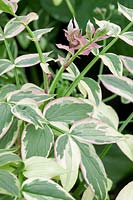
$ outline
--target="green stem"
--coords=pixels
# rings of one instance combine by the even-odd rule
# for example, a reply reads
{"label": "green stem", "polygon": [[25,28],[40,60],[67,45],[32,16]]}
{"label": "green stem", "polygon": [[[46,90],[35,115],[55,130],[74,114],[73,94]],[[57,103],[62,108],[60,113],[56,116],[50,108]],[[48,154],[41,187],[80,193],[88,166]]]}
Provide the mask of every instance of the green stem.
{"label": "green stem", "polygon": [[[94,65],[99,59],[99,55],[97,55],[84,69],[80,74],[74,81],[66,92],[65,95],[65,96],[69,96],[72,92],[79,82],[84,76]],[[120,37],[117,37],[113,39],[100,53],[100,55],[101,55],[108,51],[116,42],[119,38]],[[121,33],[125,32],[126,31],[132,26],[133,22],[130,22],[124,29]]]}
{"label": "green stem", "polygon": [[[119,130],[119,132],[122,132],[128,124],[129,124],[133,117],[133,112],[132,112],[120,127]],[[108,144],[110,145],[106,145],[102,152],[101,151],[100,158],[103,159],[105,157],[111,148],[112,146],[112,144]]]}
{"label": "green stem", "polygon": [[[4,43],[8,54],[10,61],[11,59],[12,64],[14,64],[14,59],[11,51],[10,48],[8,41],[5,39],[4,38]],[[14,71],[15,79],[18,90],[20,86],[19,79],[16,67],[15,66]]]}
{"label": "green stem", "polygon": [[[40,46],[39,43],[34,35],[34,34],[30,28],[29,26],[24,24],[24,25],[32,39],[33,39],[33,41],[36,47],[37,51],[39,55],[40,62],[45,64],[45,60]],[[47,74],[43,72],[44,87],[44,90],[47,91],[48,91],[48,81]]]}
{"label": "green stem", "polygon": [[[99,75],[102,75],[104,67],[104,65],[102,61],[101,61],[99,73]],[[103,43],[103,49],[106,45],[106,40],[104,40]],[[100,83],[100,78],[98,76],[98,83]]]}
{"label": "green stem", "polygon": [[115,94],[112,95],[104,99],[103,100],[104,103],[112,100],[118,96]]}
{"label": "green stem", "polygon": [[75,17],[75,11],[70,1],[71,0],[65,0],[68,7],[73,17]]}

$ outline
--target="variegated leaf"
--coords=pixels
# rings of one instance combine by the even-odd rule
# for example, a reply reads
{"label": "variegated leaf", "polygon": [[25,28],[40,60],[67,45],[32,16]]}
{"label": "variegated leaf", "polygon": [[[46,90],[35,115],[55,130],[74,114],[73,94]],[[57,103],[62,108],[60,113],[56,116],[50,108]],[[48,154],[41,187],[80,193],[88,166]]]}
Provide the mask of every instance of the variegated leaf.
{"label": "variegated leaf", "polygon": [[15,117],[16,117],[31,124],[35,125],[36,128],[41,128],[43,127],[43,123],[45,123],[44,119],[40,110],[37,106],[35,102],[30,99],[26,99],[22,100],[16,104],[16,105],[12,107],[11,111]]}
{"label": "variegated leaf", "polygon": [[19,197],[19,188],[20,186],[18,181],[16,177],[16,176],[9,172],[5,170],[0,170],[0,194],[3,194],[15,197]]}
{"label": "variegated leaf", "polygon": [[4,153],[0,153],[0,168],[5,165],[13,164],[14,165],[19,164],[17,163],[21,162],[21,160],[19,156],[11,152],[2,152]]}
{"label": "variegated leaf", "polygon": [[22,143],[21,154],[23,159],[26,159],[33,156],[39,156],[48,157],[50,151],[53,143],[53,133],[49,126],[48,125],[44,125],[42,128],[38,128],[37,131],[33,125],[28,125],[24,130],[23,134],[22,135]]}
{"label": "variegated leaf", "polygon": [[15,142],[19,132],[20,126],[20,124],[16,118],[14,118],[12,123],[10,127],[6,133],[0,140],[0,149],[9,149]]}
{"label": "variegated leaf", "polygon": [[100,55],[100,57],[102,60],[105,66],[106,65],[112,73],[116,76],[122,76],[123,70],[123,65],[121,60],[118,55],[117,55],[113,53],[107,53],[103,55]]}
{"label": "variegated leaf", "polygon": [[2,116],[0,122],[0,139],[4,136],[10,127],[12,123],[13,119],[13,116],[11,112],[11,108],[10,105],[9,105],[6,103],[0,103],[0,116]]}
{"label": "variegated leaf", "polygon": [[66,173],[66,170],[61,167],[56,161],[55,159],[51,158],[46,158],[38,156],[33,156],[35,157],[32,157],[24,161],[25,166],[24,171],[24,173],[23,173],[25,177],[30,178],[40,178],[38,177],[43,178],[50,179],[52,178],[60,175]]}
{"label": "variegated leaf", "polygon": [[119,119],[117,114],[114,109],[110,106],[107,105],[102,102],[100,102],[100,104],[96,107],[94,109],[94,113],[93,111],[92,117],[106,123],[107,124],[112,127],[116,129],[117,130],[119,123]]}
{"label": "variegated leaf", "polygon": [[124,135],[128,137],[123,141],[118,142],[117,144],[123,153],[133,162],[133,135],[125,134],[127,135]]}
{"label": "variegated leaf", "polygon": [[0,11],[14,15],[14,13],[12,5],[9,1],[1,0],[0,1]]}
{"label": "variegated leaf", "polygon": [[23,25],[28,25],[30,22],[38,19],[38,15],[36,13],[32,12],[27,15],[25,16],[18,16],[16,19],[16,17],[12,19],[9,21],[8,22],[5,26],[4,30],[4,34],[5,38],[12,38],[16,36],[20,33],[25,29],[25,26]]}
{"label": "variegated leaf", "polygon": [[93,200],[94,198],[94,193],[89,185],[86,190],[84,192],[81,200]]}
{"label": "variegated leaf", "polygon": [[124,65],[127,69],[127,70],[133,74],[133,57],[121,56],[120,57]]}
{"label": "variegated leaf", "polygon": [[22,186],[22,191],[23,195],[26,200],[39,200],[46,199],[55,200],[53,199],[62,200],[74,200],[74,198],[59,185],[53,181],[52,180],[48,180],[43,178],[31,178],[25,181],[24,182]]}
{"label": "variegated leaf", "polygon": [[133,198],[133,181],[130,182],[121,190],[116,198],[116,200],[132,200]]}
{"label": "variegated leaf", "polygon": [[117,131],[107,124],[99,120],[94,119],[90,118],[82,120],[75,122],[72,126],[70,130],[70,133],[73,138],[85,143],[100,144],[116,143],[117,142],[124,137]]}
{"label": "variegated leaf", "polygon": [[34,86],[33,84],[33,88],[25,88],[27,87],[26,85],[28,84],[25,84],[20,90],[16,90],[12,92],[10,92],[7,96],[7,101],[11,102],[16,103],[19,101],[24,99],[25,98],[33,99],[34,100],[38,103],[41,103],[49,100],[53,98],[54,96],[55,95],[45,94],[43,90],[40,89],[42,88],[38,89],[38,87],[34,87]]}
{"label": "variegated leaf", "polygon": [[87,118],[91,112],[92,112],[93,108],[90,104],[85,103],[81,100],[73,97],[63,97],[52,101],[46,105],[45,110],[44,108],[44,113],[43,113],[45,117],[48,121],[61,122],[65,122],[70,123],[74,121],[81,120],[79,119]]}
{"label": "variegated leaf", "polygon": [[[54,29],[52,28],[43,28],[45,29],[40,29],[33,31],[33,33],[35,37],[36,38],[38,39],[36,40],[40,40],[43,35],[52,31]],[[27,36],[30,40],[34,40],[28,36]]]}
{"label": "variegated leaf", "polygon": [[121,27],[115,24],[108,21],[102,20],[100,21],[96,19],[95,18],[95,22],[100,28],[108,30],[108,32],[106,34],[112,37],[115,37],[119,35],[121,31]]}
{"label": "variegated leaf", "polygon": [[12,64],[10,60],[4,59],[0,59],[0,76],[1,76],[6,73],[12,70],[15,66],[16,65]]}
{"label": "variegated leaf", "polygon": [[0,29],[0,41],[4,41],[4,37],[3,32],[2,34]]}
{"label": "variegated leaf", "polygon": [[70,66],[66,68],[67,72],[64,72],[62,75],[63,79],[64,79],[72,81],[76,79],[75,78],[80,74],[80,72],[77,67],[73,62],[71,65],[68,65]]}
{"label": "variegated leaf", "polygon": [[16,85],[12,84],[6,84],[8,85],[4,85],[4,86],[0,88],[0,100],[5,100],[8,93],[9,93],[17,89]]}
{"label": "variegated leaf", "polygon": [[92,104],[97,105],[97,107],[102,99],[101,89],[98,83],[92,79],[87,77],[86,77],[80,81],[79,86],[78,84],[79,89],[84,96],[84,97],[88,96],[88,98]]}
{"label": "variegated leaf", "polygon": [[97,200],[105,200],[107,196],[107,176],[102,162],[97,155],[92,145],[82,144],[84,143],[78,143],[80,149],[81,155],[81,170],[84,178],[86,182],[90,187],[94,193]]}
{"label": "variegated leaf", "polygon": [[131,46],[133,46],[133,31],[131,32],[126,32],[120,35],[119,38]]}
{"label": "variegated leaf", "polygon": [[133,21],[133,9],[128,8],[124,6],[119,3],[118,4],[118,11],[124,15],[129,21]]}
{"label": "variegated leaf", "polygon": [[123,77],[118,77],[111,75],[99,75],[100,79],[106,88],[112,92],[127,99],[132,102],[133,102],[133,80],[130,79],[126,77],[122,76]]}
{"label": "variegated leaf", "polygon": [[17,198],[13,197],[12,197],[8,195],[2,195],[1,193],[0,198],[0,200],[15,200]]}
{"label": "variegated leaf", "polygon": [[66,173],[60,176],[61,182],[63,186],[63,188],[67,190],[68,191],[70,191],[76,182],[78,175],[79,163],[80,165],[81,158],[79,149],[77,145],[73,140],[72,138],[67,135],[61,135],[57,140],[55,146],[55,155],[58,162],[65,170],[66,168]]}
{"label": "variegated leaf", "polygon": [[[30,67],[36,65],[40,63],[40,59],[38,54],[34,53],[35,54],[28,54],[20,56],[15,59],[15,63],[16,67],[22,68],[25,67]],[[47,62],[53,59],[51,57],[51,59],[47,56],[52,52],[46,52],[48,53],[43,53],[44,58],[45,62]]]}

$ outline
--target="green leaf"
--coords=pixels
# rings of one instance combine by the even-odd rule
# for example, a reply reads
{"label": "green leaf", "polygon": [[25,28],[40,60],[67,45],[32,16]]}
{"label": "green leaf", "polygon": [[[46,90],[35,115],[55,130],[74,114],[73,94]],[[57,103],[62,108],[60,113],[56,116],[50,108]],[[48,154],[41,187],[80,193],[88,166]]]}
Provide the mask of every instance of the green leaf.
{"label": "green leaf", "polygon": [[16,65],[12,64],[13,63],[9,60],[5,59],[0,59],[0,76],[1,76],[6,73],[12,70],[15,66]]}
{"label": "green leaf", "polygon": [[98,106],[94,108],[94,113],[93,111],[92,117],[106,123],[107,124],[112,127],[116,129],[117,130],[119,123],[119,119],[117,114],[114,109],[110,106],[107,105],[102,102],[98,105]]}
{"label": "green leaf", "polygon": [[127,70],[133,74],[133,57],[121,56],[120,57],[120,58],[122,61],[124,65],[127,69]]}
{"label": "green leaf", "polygon": [[11,102],[16,103],[19,101],[24,99],[25,98],[32,99],[36,101],[36,102],[40,104],[41,103],[49,100],[53,98],[54,96],[55,95],[46,94],[45,95],[44,90],[38,87],[36,87],[33,83],[30,88],[29,84],[24,84],[20,90],[16,90],[12,92],[10,92],[7,96],[7,101]]}
{"label": "green leaf", "polygon": [[0,194],[4,194],[17,197],[19,196],[19,183],[16,177],[16,176],[11,173],[7,172],[9,171],[0,170]]}
{"label": "green leaf", "polygon": [[111,75],[99,75],[100,79],[106,88],[112,92],[127,99],[132,102],[133,102],[133,81],[130,79],[126,77],[122,76],[123,77],[118,77]]}
{"label": "green leaf", "polygon": [[53,2],[55,6],[59,6],[62,2],[64,0],[53,0]]}
{"label": "green leaf", "polygon": [[103,20],[99,21],[100,20],[95,19],[95,23],[102,29],[105,29],[109,31],[106,33],[106,34],[112,37],[115,37],[119,35],[121,31],[121,27],[115,24],[108,21]]}
{"label": "green leaf", "polygon": [[66,170],[61,167],[55,160],[56,159],[50,158],[46,158],[38,156],[33,156],[35,157],[32,157],[24,161],[25,166],[24,173],[23,173],[25,177],[30,178],[40,178],[38,177],[43,178],[50,179],[52,178],[60,175],[66,173]]}
{"label": "green leaf", "polygon": [[0,103],[0,116],[2,116],[0,122],[0,139],[4,136],[10,127],[12,123],[13,119],[13,116],[11,112],[11,107],[6,103]]}
{"label": "green leaf", "polygon": [[67,135],[62,135],[56,140],[55,147],[55,155],[58,162],[65,170],[66,168],[66,173],[60,176],[62,185],[65,190],[70,191],[76,182],[78,175],[79,166],[81,159],[80,153],[79,149],[77,145],[73,140],[72,138]]}
{"label": "green leaf", "polygon": [[61,122],[65,122],[69,123],[85,118],[87,118],[92,111],[92,109],[93,109],[91,105],[83,102],[82,100],[72,97],[63,97],[52,101],[46,105],[45,110],[44,108],[44,113],[43,113],[45,117],[48,121]]}
{"label": "green leaf", "polygon": [[78,142],[78,145],[80,149],[81,155],[81,170],[84,178],[86,182],[90,187],[93,193],[94,191],[95,195],[95,198],[98,200],[105,200],[107,195],[107,178],[104,167],[102,162],[97,155],[92,145],[88,145],[81,143]]}
{"label": "green leaf", "polygon": [[34,199],[35,200],[45,200],[49,199],[54,200],[74,200],[74,198],[59,185],[53,181],[42,178],[31,178],[25,181],[24,182],[22,186],[22,192],[25,199],[28,200]]}
{"label": "green leaf", "polygon": [[15,197],[13,197],[6,195],[2,195],[1,193],[0,198],[0,200],[15,200]]}
{"label": "green leaf", "polygon": [[14,12],[12,7],[10,3],[10,2],[2,0],[0,0],[0,10],[6,13],[8,13],[12,15],[14,15]]}
{"label": "green leaf", "polygon": [[79,89],[84,96],[84,97],[88,96],[88,98],[92,104],[97,105],[97,107],[102,99],[101,89],[98,83],[94,80],[90,78],[86,77],[84,79],[80,81],[79,86],[78,84]]}
{"label": "green leaf", "polygon": [[27,15],[25,16],[18,16],[16,19],[16,17],[12,19],[9,21],[8,22],[5,26],[4,30],[4,34],[5,38],[12,38],[16,36],[20,33],[25,29],[25,26],[23,25],[27,25],[31,22],[38,19],[38,15],[36,13],[32,12]]}
{"label": "green leaf", "polygon": [[81,200],[93,200],[94,196],[94,192],[92,191],[91,187],[87,187],[87,188],[84,192]]}
{"label": "green leaf", "polygon": [[112,73],[116,76],[122,76],[123,70],[123,65],[121,60],[119,56],[115,54],[111,53],[107,53],[105,54],[100,56],[100,57],[102,60],[105,66],[106,65]]}
{"label": "green leaf", "polygon": [[126,32],[120,35],[119,38],[131,46],[133,46],[133,31],[131,32]]}
{"label": "green leaf", "polygon": [[99,120],[98,120],[91,118],[89,119],[81,120],[77,122],[75,122],[72,126],[70,130],[70,133],[73,138],[77,140],[89,144],[87,143],[98,144],[102,144],[115,143],[117,142],[125,136],[122,135],[117,131],[113,128],[107,124]]}
{"label": "green leaf", "polygon": [[44,125],[42,128],[38,128],[37,131],[33,125],[28,125],[24,130],[22,137],[22,147],[21,152],[23,160],[33,156],[39,156],[48,157],[50,151],[53,143],[53,133],[49,126],[48,125]]}
{"label": "green leaf", "polygon": [[40,110],[37,106],[35,102],[30,99],[25,99],[20,101],[16,104],[16,105],[12,107],[11,111],[15,117],[16,117],[31,124],[35,125],[36,128],[41,128],[43,127],[43,123],[45,123],[44,119]]}
{"label": "green leaf", "polygon": [[2,152],[4,153],[0,153],[0,167],[1,167],[5,165],[13,164],[17,165],[20,161],[21,163],[21,160],[19,156],[11,152]]}
{"label": "green leaf", "polygon": [[0,140],[0,149],[9,149],[15,142],[19,132],[20,124],[16,118],[14,118],[12,123],[10,127],[6,133]]}
{"label": "green leaf", "polygon": [[126,200],[124,199],[128,200],[132,200],[133,198],[133,181],[130,182],[121,190],[116,198],[116,200]]}
{"label": "green leaf", "polygon": [[128,137],[124,139],[126,140],[118,142],[117,144],[123,153],[133,162],[133,135],[125,134],[127,135],[124,135]]}
{"label": "green leaf", "polygon": [[124,15],[129,21],[133,21],[133,9],[128,8],[124,6],[119,3],[118,4],[118,11]]}

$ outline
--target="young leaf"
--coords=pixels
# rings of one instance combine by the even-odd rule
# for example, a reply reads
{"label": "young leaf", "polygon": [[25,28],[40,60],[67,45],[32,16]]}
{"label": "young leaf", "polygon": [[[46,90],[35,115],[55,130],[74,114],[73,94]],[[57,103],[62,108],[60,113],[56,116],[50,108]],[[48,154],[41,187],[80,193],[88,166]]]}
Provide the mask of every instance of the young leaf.
{"label": "young leaf", "polygon": [[101,89],[97,82],[90,78],[86,77],[85,78],[81,80],[78,86],[80,91],[81,91],[81,92],[85,97],[88,96],[88,98],[92,104],[97,105],[97,107],[102,99]]}
{"label": "young leaf", "polygon": [[76,182],[78,176],[78,172],[80,161],[81,161],[81,157],[79,149],[77,145],[73,140],[72,138],[67,135],[62,135],[56,140],[55,147],[55,155],[58,162],[65,170],[66,168],[66,173],[60,176],[61,182],[65,190],[70,191]]}
{"label": "young leaf", "polygon": [[91,188],[92,187],[87,187],[87,188],[84,192],[81,200],[93,200],[94,198],[94,193]]}
{"label": "young leaf", "polygon": [[24,99],[19,102],[14,106],[13,106],[11,110],[13,114],[14,115],[18,118],[31,124],[35,125],[36,128],[42,128],[43,126],[42,124],[45,122],[41,112],[39,108],[37,106],[35,102],[31,101],[31,99]]}
{"label": "young leaf", "polygon": [[33,156],[35,157],[32,157],[24,161],[25,166],[24,173],[23,173],[25,177],[30,178],[40,178],[38,177],[43,178],[50,179],[52,178],[60,175],[66,173],[66,170],[61,167],[55,160],[56,159],[50,158],[46,158],[38,156]]}
{"label": "young leaf", "polygon": [[94,113],[93,111],[92,117],[106,123],[107,124],[112,127],[116,129],[117,130],[119,123],[119,119],[117,114],[114,109],[110,106],[107,105],[102,102],[98,105],[98,106],[94,108]]}
{"label": "young leaf", "polygon": [[0,59],[0,76],[1,76],[6,73],[12,70],[15,66],[16,65],[12,64],[10,60],[4,59]]}
{"label": "young leaf", "polygon": [[31,178],[25,181],[24,182],[22,186],[22,192],[25,199],[28,200],[35,199],[33,200],[49,199],[68,200],[74,200],[74,198],[59,185],[53,181],[52,180],[48,180],[43,178]]}
{"label": "young leaf", "polygon": [[10,13],[8,14],[14,15],[14,12],[10,2],[6,0],[0,0],[0,10],[6,13]]}
{"label": "young leaf", "polygon": [[102,162],[97,155],[92,145],[88,145],[81,143],[78,142],[78,145],[80,149],[81,155],[81,170],[84,178],[86,182],[90,187],[92,191],[95,195],[95,198],[98,200],[105,200],[107,195],[107,176]]}
{"label": "young leaf", "polygon": [[16,176],[11,173],[8,173],[10,172],[4,170],[0,170],[0,194],[3,194],[15,197],[19,197],[19,183],[16,177]]}
{"label": "young leaf", "polygon": [[133,46],[133,31],[131,32],[126,32],[120,35],[119,38],[131,46]]}
{"label": "young leaf", "polygon": [[116,200],[126,200],[124,199],[128,200],[132,200],[133,198],[133,181],[130,182],[121,190],[116,198]]}
{"label": "young leaf", "polygon": [[102,29],[105,29],[109,31],[105,34],[110,36],[112,37],[115,37],[119,35],[121,31],[121,27],[115,24],[108,21],[103,20],[99,21],[100,20],[95,19],[95,23]]}
{"label": "young leaf", "polygon": [[15,165],[19,163],[20,161],[21,163],[21,160],[19,156],[11,152],[2,152],[4,153],[0,153],[0,167],[1,167],[8,164],[15,164]]}
{"label": "young leaf", "polygon": [[111,53],[107,53],[103,55],[100,55],[100,57],[102,60],[105,66],[106,65],[112,73],[116,76],[122,76],[123,70],[123,65],[121,60],[118,55]]}
{"label": "young leaf", "polygon": [[118,11],[124,15],[129,21],[133,21],[133,9],[128,8],[124,6],[119,3],[118,4]]}
{"label": "young leaf", "polygon": [[110,126],[107,124],[99,120],[94,119],[90,118],[88,119],[81,120],[79,121],[74,123],[71,128],[70,131],[71,136],[75,139],[78,139],[76,140],[89,144],[87,143],[98,144],[102,144],[115,143],[119,141],[123,136],[118,132]]}
{"label": "young leaf", "polygon": [[133,162],[133,135],[125,134],[127,135],[124,135],[128,137],[123,141],[118,142],[117,144],[123,153]]}
{"label": "young leaf", "polygon": [[48,157],[50,151],[53,143],[53,133],[49,126],[45,125],[41,128],[38,128],[37,131],[33,125],[28,125],[24,130],[23,134],[22,135],[22,146],[21,150],[22,158],[25,159],[26,159],[33,156],[39,156]]}
{"label": "young leaf", "polygon": [[121,56],[120,57],[120,58],[122,61],[124,65],[127,69],[127,70],[133,74],[133,57]]}
{"label": "young leaf", "polygon": [[11,112],[11,107],[6,103],[0,103],[0,116],[2,116],[0,122],[0,139],[4,136],[10,127],[12,123],[13,119],[13,116]]}
{"label": "young leaf", "polygon": [[92,111],[92,109],[93,109],[91,105],[83,102],[82,100],[72,97],[63,97],[52,101],[46,105],[45,110],[44,108],[44,113],[43,113],[46,119],[49,121],[65,122],[70,123],[74,121],[81,120],[79,119],[87,118]]}
{"label": "young leaf", "polygon": [[9,149],[15,142],[19,132],[20,124],[16,118],[14,118],[12,123],[10,127],[6,133],[0,140],[0,149]]}
{"label": "young leaf", "polygon": [[130,79],[126,77],[122,76],[123,77],[118,77],[111,75],[99,75],[100,79],[106,88],[112,92],[125,98],[132,102],[133,102],[133,81]]}
{"label": "young leaf", "polygon": [[8,22],[5,26],[4,30],[4,34],[5,38],[12,38],[16,36],[20,33],[25,29],[25,26],[23,25],[28,25],[30,22],[38,19],[38,15],[36,13],[32,12],[27,15],[25,16],[18,16],[16,19],[16,17],[12,19],[9,21]]}

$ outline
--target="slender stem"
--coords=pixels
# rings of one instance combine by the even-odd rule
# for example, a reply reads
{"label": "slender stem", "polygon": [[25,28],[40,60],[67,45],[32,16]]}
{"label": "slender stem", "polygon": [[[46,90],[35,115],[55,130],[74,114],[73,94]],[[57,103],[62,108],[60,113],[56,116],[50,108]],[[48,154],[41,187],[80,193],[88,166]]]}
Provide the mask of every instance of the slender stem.
{"label": "slender stem", "polygon": [[73,17],[75,17],[75,11],[70,1],[71,0],[65,0],[68,7]]}
{"label": "slender stem", "polygon": [[[99,56],[96,56],[84,69],[80,74],[74,81],[66,92],[65,95],[65,96],[69,96],[72,92],[79,82],[84,76],[94,65],[99,59]],[[101,55],[108,51],[116,42],[119,38],[120,37],[117,37],[113,39],[100,53],[100,55]],[[126,31],[132,26],[133,22],[130,22],[124,29],[121,33],[125,32]]]}
{"label": "slender stem", "polygon": [[[45,60],[40,46],[39,43],[34,35],[34,34],[30,28],[29,26],[24,24],[24,25],[32,39],[33,39],[35,45],[38,53],[39,54],[39,58],[41,63],[45,63]],[[43,72],[44,87],[44,90],[47,91],[48,91],[48,81],[47,74]]]}
{"label": "slender stem", "polygon": [[[99,73],[99,75],[102,75],[104,67],[104,65],[102,61],[101,61]],[[106,45],[106,38],[103,42],[103,49]],[[98,83],[100,83],[100,78],[98,76]]]}
{"label": "slender stem", "polygon": [[[11,51],[10,48],[8,41],[5,39],[4,38],[4,43],[8,54],[10,61],[11,59],[12,64],[14,64],[14,59]],[[20,86],[19,79],[16,67],[15,66],[14,71],[15,79],[17,87],[18,89]]]}
{"label": "slender stem", "polygon": [[112,95],[104,99],[103,100],[104,103],[112,100],[118,96],[115,94]]}
{"label": "slender stem", "polygon": [[[128,124],[129,124],[133,117],[133,112],[132,112],[120,127],[119,130],[119,132],[122,132]],[[106,145],[102,152],[101,151],[100,158],[103,159],[105,157],[111,148],[112,146],[112,144],[108,144],[110,145]]]}

